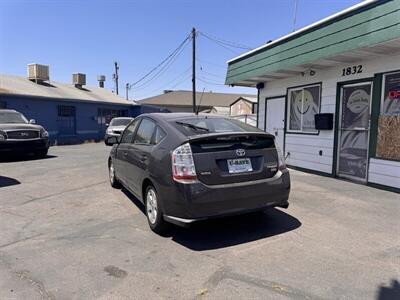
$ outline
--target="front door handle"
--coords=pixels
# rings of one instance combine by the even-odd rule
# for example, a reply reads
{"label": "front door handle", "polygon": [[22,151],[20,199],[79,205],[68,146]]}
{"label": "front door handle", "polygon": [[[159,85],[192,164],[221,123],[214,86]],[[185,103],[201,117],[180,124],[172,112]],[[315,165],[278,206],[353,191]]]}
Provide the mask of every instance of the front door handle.
{"label": "front door handle", "polygon": [[142,163],[143,162],[147,160],[147,155],[142,155],[141,158]]}

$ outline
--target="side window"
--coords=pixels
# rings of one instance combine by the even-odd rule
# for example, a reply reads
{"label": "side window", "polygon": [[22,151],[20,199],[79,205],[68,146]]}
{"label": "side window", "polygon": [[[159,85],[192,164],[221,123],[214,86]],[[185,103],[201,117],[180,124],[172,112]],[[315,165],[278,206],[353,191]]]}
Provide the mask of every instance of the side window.
{"label": "side window", "polygon": [[166,134],[163,129],[162,129],[158,126],[156,126],[156,129],[153,136],[151,144],[155,145],[157,144],[164,138]]}
{"label": "side window", "polygon": [[132,124],[127,127],[123,133],[120,143],[132,143],[132,140],[137,126],[139,122],[139,119],[136,119]]}
{"label": "side window", "polygon": [[152,137],[156,127],[156,124],[148,119],[144,118],[146,119],[143,119],[138,128],[137,133],[134,140],[134,144],[145,144],[150,145],[152,140]]}

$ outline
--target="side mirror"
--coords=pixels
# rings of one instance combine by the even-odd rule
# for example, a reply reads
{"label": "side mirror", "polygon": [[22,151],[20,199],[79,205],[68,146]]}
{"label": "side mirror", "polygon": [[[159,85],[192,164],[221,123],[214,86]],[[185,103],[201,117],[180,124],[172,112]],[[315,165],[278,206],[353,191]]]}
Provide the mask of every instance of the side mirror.
{"label": "side mirror", "polygon": [[109,127],[109,123],[106,123],[105,126],[108,127]]}
{"label": "side mirror", "polygon": [[31,124],[36,124],[36,120],[34,119],[30,119],[29,122]]}
{"label": "side mirror", "polygon": [[107,137],[106,142],[107,145],[110,146],[111,146],[115,144],[119,143],[119,141],[117,137],[115,136],[109,136],[111,137]]}

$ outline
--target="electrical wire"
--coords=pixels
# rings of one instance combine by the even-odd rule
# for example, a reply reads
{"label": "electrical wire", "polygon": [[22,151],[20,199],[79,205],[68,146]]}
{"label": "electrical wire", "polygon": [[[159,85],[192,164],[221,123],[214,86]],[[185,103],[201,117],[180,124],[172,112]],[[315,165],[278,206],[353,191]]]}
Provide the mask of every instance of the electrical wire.
{"label": "electrical wire", "polygon": [[[148,93],[153,93],[162,89],[173,89],[168,87],[177,80],[184,76],[187,73],[191,70],[192,66],[190,66],[182,72],[173,79],[167,83],[159,87],[158,88],[151,91]],[[177,82],[180,83],[182,82]]]}
{"label": "electrical wire", "polygon": [[204,37],[212,42],[213,42],[217,45],[218,45],[228,51],[236,55],[239,54],[238,52],[233,50],[222,43],[216,40],[211,38],[206,35],[202,34],[203,37],[204,35]]}
{"label": "electrical wire", "polygon": [[179,52],[176,52],[166,64],[161,67],[161,69],[146,81],[140,85],[136,86],[135,89],[135,90],[143,88],[146,86],[147,86],[153,81],[156,79],[157,79],[163,75],[176,60],[184,50],[188,44],[187,42],[180,50]]}
{"label": "electrical wire", "polygon": [[207,64],[211,66],[213,66],[225,69],[228,68],[224,65],[213,62],[198,58],[196,58],[196,61],[200,63]]}
{"label": "electrical wire", "polygon": [[223,44],[230,47],[246,50],[250,50],[255,49],[246,45],[241,44],[234,42],[222,39],[210,34],[202,32],[200,32],[198,33],[202,35],[205,37],[218,43]]}
{"label": "electrical wire", "polygon": [[161,66],[166,62],[176,55],[176,54],[185,44],[190,38],[190,35],[188,35],[179,45],[176,49],[161,62],[155,67],[143,76],[140,79],[133,83],[129,86],[130,88],[133,87],[146,78]]}
{"label": "electrical wire", "polygon": [[226,86],[226,85],[219,82],[214,81],[210,81],[210,79],[205,79],[202,77],[198,76],[197,79],[202,82],[208,84],[219,86]]}

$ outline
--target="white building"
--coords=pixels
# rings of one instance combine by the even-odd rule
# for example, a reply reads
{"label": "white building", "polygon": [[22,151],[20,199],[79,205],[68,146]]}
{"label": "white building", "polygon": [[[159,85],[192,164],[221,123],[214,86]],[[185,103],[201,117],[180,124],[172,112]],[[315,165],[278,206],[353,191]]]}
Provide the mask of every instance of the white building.
{"label": "white building", "polygon": [[365,1],[348,9],[235,58],[229,61],[226,83],[231,85],[254,87],[258,87],[258,98],[257,127],[274,134],[287,159],[287,164],[295,168],[330,176],[341,177],[355,181],[399,192],[400,188],[400,0],[385,1]]}

